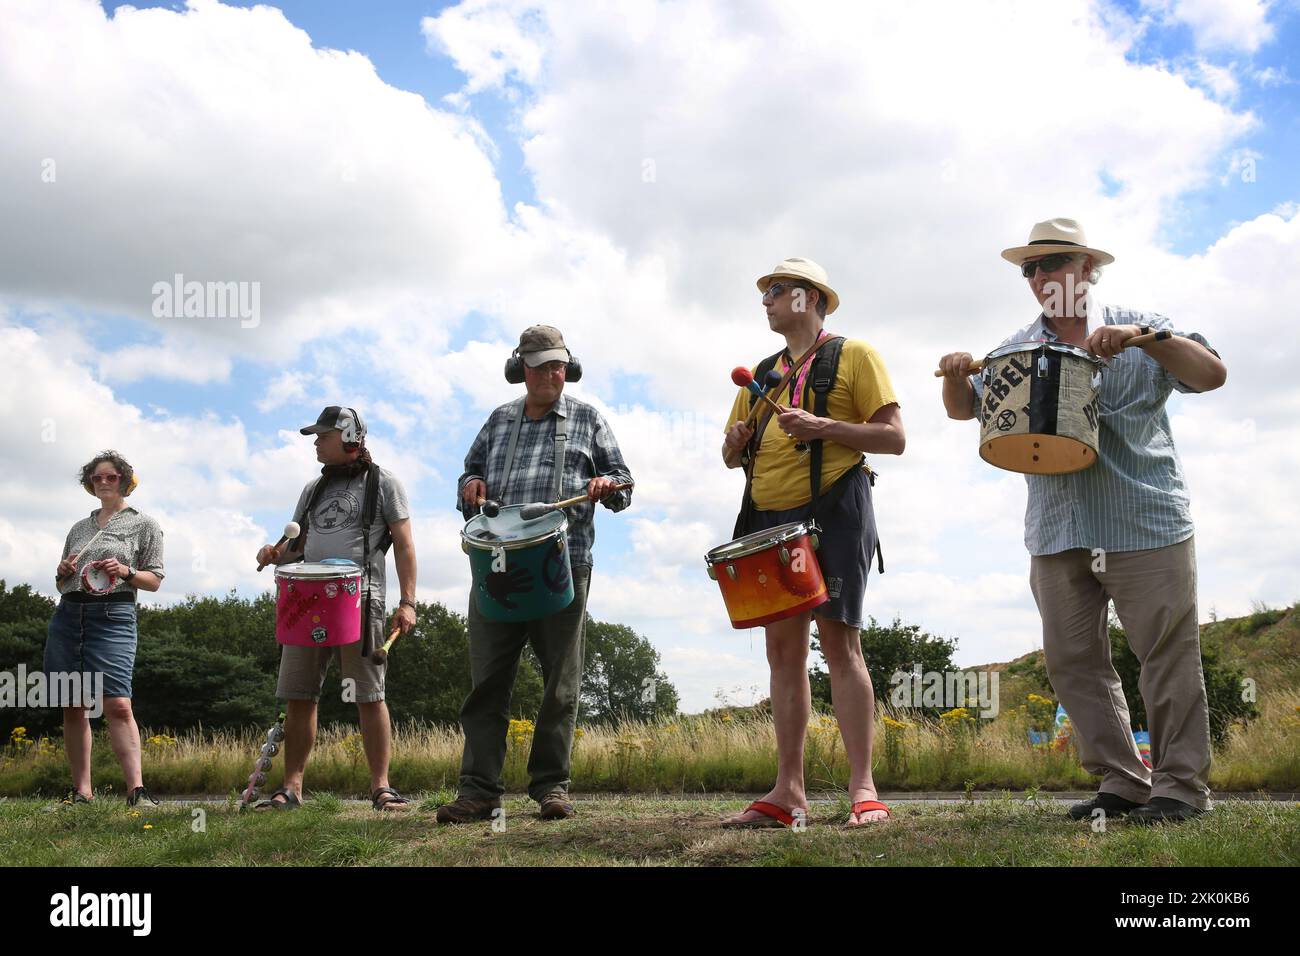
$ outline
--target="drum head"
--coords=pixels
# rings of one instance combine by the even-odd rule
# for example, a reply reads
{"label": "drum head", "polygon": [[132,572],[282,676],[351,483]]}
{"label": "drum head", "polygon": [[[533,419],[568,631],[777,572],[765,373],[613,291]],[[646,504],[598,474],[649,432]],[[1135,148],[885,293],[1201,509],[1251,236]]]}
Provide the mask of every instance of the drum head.
{"label": "drum head", "polygon": [[810,521],[788,523],[743,536],[708,552],[705,560],[710,563],[733,560],[759,552],[788,540],[800,537],[816,529],[815,524]]}
{"label": "drum head", "polygon": [[1105,364],[1101,359],[1084,349],[1069,344],[1040,341],[1027,341],[1005,345],[996,349],[986,355],[984,362],[986,366],[995,359],[1011,354],[1036,352],[1041,349],[1066,355],[1070,355],[1096,365],[1101,366]]}
{"label": "drum head", "polygon": [[1027,474],[1050,475],[1073,473],[1091,467],[1096,461],[1096,451],[1084,442],[1066,436],[1037,434],[1006,435],[984,442],[980,445],[980,455],[986,461],[1002,469]]}
{"label": "drum head", "polygon": [[279,566],[275,572],[275,577],[305,580],[335,579],[345,577],[360,576],[361,568],[353,562],[341,559],[329,559],[321,562],[302,562]]}
{"label": "drum head", "polygon": [[529,546],[567,530],[567,517],[562,510],[551,511],[535,519],[525,520],[520,515],[524,505],[502,506],[496,518],[481,514],[469,520],[462,532],[462,537],[469,545],[482,549],[504,548],[509,549]]}
{"label": "drum head", "polygon": [[117,578],[92,563],[83,568],[81,575],[85,588],[88,592],[96,594],[106,594],[112,591],[117,583]]}

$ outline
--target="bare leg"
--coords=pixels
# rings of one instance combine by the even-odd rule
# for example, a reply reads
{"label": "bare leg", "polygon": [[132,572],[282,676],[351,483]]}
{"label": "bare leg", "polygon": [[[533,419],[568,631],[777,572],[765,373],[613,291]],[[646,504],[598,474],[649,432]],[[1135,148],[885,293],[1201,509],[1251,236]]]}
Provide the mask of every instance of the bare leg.
{"label": "bare leg", "polygon": [[138,727],[134,718],[130,698],[118,696],[104,698],[104,714],[108,723],[112,748],[122,769],[128,795],[134,789],[143,785],[141,767],[141,748]]}
{"label": "bare leg", "polygon": [[364,748],[371,776],[370,792],[389,786],[388,773],[391,756],[391,723],[385,701],[381,700],[372,702],[358,702],[358,709]]}
{"label": "bare leg", "polygon": [[[833,704],[849,763],[850,777],[848,786],[851,803],[879,798],[872,776],[872,754],[875,708],[874,691],[861,649],[859,629],[838,621],[819,619],[817,621],[820,646],[829,667]],[[886,811],[870,810],[850,817],[849,825],[887,819]]]}
{"label": "bare leg", "polygon": [[[287,700],[286,705],[285,734],[284,748],[285,765],[284,788],[298,795],[301,800],[305,769],[316,738],[317,726],[317,702],[313,700]],[[276,803],[287,802],[281,797]]]}
{"label": "bare leg", "polygon": [[[771,673],[770,694],[778,751],[778,776],[774,787],[761,799],[792,811],[797,808],[807,812],[803,767],[804,745],[811,708],[811,697],[807,671],[810,615],[805,614],[766,625],[767,654]],[[731,818],[732,822],[744,822],[760,819],[763,815],[755,811],[746,811]]]}
{"label": "bare leg", "polygon": [[74,790],[89,799],[92,795],[91,772],[91,749],[92,737],[90,724],[84,707],[68,707],[63,709],[64,740],[65,748],[69,763]]}

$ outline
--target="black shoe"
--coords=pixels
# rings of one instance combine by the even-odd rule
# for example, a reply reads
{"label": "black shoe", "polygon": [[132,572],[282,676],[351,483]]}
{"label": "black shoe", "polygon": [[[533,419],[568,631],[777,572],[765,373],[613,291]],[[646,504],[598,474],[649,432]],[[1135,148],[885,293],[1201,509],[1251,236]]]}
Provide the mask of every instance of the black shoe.
{"label": "black shoe", "polygon": [[1096,810],[1100,809],[1108,816],[1120,816],[1142,808],[1144,804],[1134,802],[1107,791],[1099,791],[1091,800],[1073,804],[1068,811],[1070,817],[1075,820],[1090,819]]}
{"label": "black shoe", "polygon": [[1132,812],[1130,818],[1133,822],[1141,824],[1152,824],[1162,822],[1180,822],[1203,814],[1207,811],[1173,798],[1163,797],[1153,797],[1147,804]]}
{"label": "black shoe", "polygon": [[126,798],[128,807],[135,808],[142,799],[156,806],[161,804],[145,787],[141,786],[130,791]]}

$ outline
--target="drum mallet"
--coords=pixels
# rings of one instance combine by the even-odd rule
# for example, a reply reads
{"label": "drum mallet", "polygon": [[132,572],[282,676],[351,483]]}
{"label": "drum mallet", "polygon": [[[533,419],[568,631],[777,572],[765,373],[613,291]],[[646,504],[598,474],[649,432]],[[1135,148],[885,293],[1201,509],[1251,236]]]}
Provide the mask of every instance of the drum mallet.
{"label": "drum mallet", "polygon": [[[1122,348],[1141,347],[1155,341],[1162,341],[1171,337],[1173,333],[1168,330],[1161,330],[1135,336],[1125,341]],[[983,361],[978,361],[971,364],[967,370],[966,375],[978,373],[983,367]],[[945,373],[941,370],[935,370],[934,377],[944,377]]]}
{"label": "drum mallet", "polygon": [[476,499],[476,503],[480,508],[485,516],[490,518],[494,518],[499,515],[501,504],[499,502],[480,497]]}
{"label": "drum mallet", "polygon": [[747,388],[760,398],[768,403],[776,414],[782,414],[785,410],[770,398],[763,389],[754,380],[752,372],[743,366],[734,368],[731,377],[733,383],[740,387]]}
{"label": "drum mallet", "polygon": [[378,665],[382,665],[386,663],[388,657],[388,653],[400,634],[400,627],[395,626],[382,647],[378,648],[371,653],[370,658],[372,662]]}
{"label": "drum mallet", "polygon": [[[585,493],[552,503],[535,503],[524,506],[520,512],[520,517],[524,520],[531,520],[542,516],[552,511],[575,505],[588,500],[588,495]],[[610,490],[617,491],[633,487],[633,482],[614,484]]]}
{"label": "drum mallet", "polygon": [[[299,524],[293,521],[289,521],[285,526],[282,538],[278,541],[274,547],[278,549],[289,541],[298,537],[301,531]],[[264,563],[258,562],[257,571],[260,572],[265,567]]]}

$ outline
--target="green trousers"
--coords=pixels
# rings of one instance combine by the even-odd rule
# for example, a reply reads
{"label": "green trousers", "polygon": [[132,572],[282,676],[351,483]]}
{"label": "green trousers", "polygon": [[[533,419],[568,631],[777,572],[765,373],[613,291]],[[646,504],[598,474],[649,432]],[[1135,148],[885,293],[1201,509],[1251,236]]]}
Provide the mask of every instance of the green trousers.
{"label": "green trousers", "polygon": [[530,796],[538,800],[555,789],[567,791],[570,783],[571,751],[575,732],[583,664],[586,608],[591,566],[572,568],[575,597],[569,606],[544,618],[526,622],[490,622],[479,613],[472,591],[469,603],[468,626],[472,689],[461,709],[460,717],[465,743],[458,793],[476,799],[494,799],[504,794],[503,770],[506,757],[510,698],[524,646],[529,643],[541,664],[544,687],[542,705],[537,715],[528,765]]}

